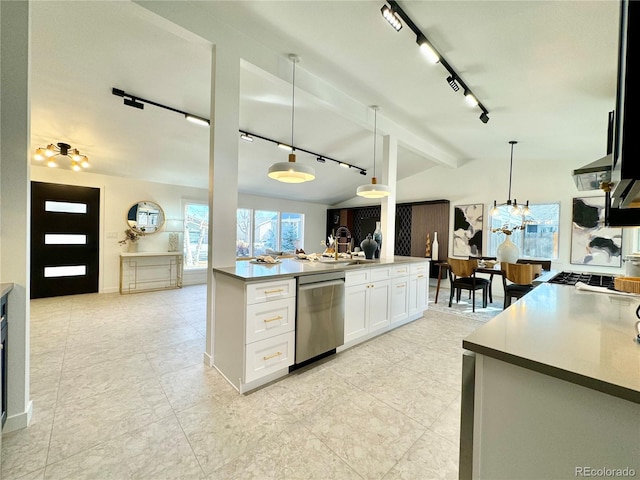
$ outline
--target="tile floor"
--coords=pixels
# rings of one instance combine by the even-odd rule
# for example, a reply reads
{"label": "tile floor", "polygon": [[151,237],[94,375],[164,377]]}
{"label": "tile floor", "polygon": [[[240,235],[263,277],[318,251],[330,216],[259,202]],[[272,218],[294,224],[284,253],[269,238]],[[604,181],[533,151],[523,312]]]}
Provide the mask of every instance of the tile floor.
{"label": "tile floor", "polygon": [[457,478],[460,394],[461,340],[500,310],[495,304],[471,316],[464,303],[447,309],[448,290],[440,291],[439,305],[432,305],[423,318],[335,356],[312,369],[297,373],[251,394],[240,396],[214,369],[204,366],[206,286],[192,286],[178,290],[123,296],[117,294],[85,295],[36,300],[31,303],[31,394],[34,406],[33,423],[26,429],[4,434],[2,446],[2,479],[76,479],[424,479]]}

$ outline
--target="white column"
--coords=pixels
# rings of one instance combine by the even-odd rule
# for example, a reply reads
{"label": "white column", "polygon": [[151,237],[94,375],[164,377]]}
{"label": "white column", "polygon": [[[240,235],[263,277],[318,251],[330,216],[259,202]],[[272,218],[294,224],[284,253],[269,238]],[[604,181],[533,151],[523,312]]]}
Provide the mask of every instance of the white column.
{"label": "white column", "polygon": [[29,13],[30,3],[26,1],[0,1],[0,221],[0,282],[16,284],[9,296],[8,327],[8,382],[7,421],[4,428],[5,432],[26,427],[30,421],[32,405],[29,399],[29,373],[30,341],[29,337],[30,257],[30,165],[29,145],[30,141],[29,92]]}
{"label": "white column", "polygon": [[238,161],[240,70],[240,58],[235,49],[228,45],[217,45],[212,48],[210,151],[209,178],[210,233],[209,238],[209,263],[207,277],[207,318],[205,364],[213,365],[215,288],[212,267],[230,266],[235,264],[236,252],[236,212],[238,204]]}
{"label": "white column", "polygon": [[393,135],[385,135],[383,138],[383,157],[381,174],[378,182],[389,186],[391,191],[390,195],[382,199],[381,206],[381,226],[383,234],[383,242],[381,256],[386,257],[392,257],[395,253],[395,222],[396,200],[397,159],[397,148],[398,150],[397,138]]}

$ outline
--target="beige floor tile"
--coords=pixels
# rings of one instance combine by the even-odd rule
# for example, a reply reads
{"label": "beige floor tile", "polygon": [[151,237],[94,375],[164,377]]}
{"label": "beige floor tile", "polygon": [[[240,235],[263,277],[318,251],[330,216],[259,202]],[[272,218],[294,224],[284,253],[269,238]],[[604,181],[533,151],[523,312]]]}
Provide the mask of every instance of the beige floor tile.
{"label": "beige floor tile", "polygon": [[85,479],[90,480],[103,479],[107,480],[120,479],[147,479],[151,480],[166,479],[203,479],[203,473],[175,417],[171,416],[148,425],[136,431],[124,434],[107,442],[102,443],[60,462],[47,466],[44,479],[49,480]]}
{"label": "beige floor tile", "polygon": [[141,383],[111,390],[105,395],[100,394],[82,398],[73,403],[59,404],[56,409],[49,451],[48,464],[54,463],[81,451],[120,435],[157,421],[173,413],[170,405],[157,379],[151,379]]}
{"label": "beige floor tile", "polygon": [[27,474],[40,470],[45,467],[53,419],[53,411],[40,412],[34,404],[34,415],[31,425],[27,428],[3,434],[2,441],[2,460],[1,464],[3,480],[15,479]]}
{"label": "beige floor tile", "polygon": [[334,452],[344,460],[365,479],[379,479],[390,469],[425,431],[424,427],[396,410],[362,391],[345,396],[317,411],[303,420],[303,424],[316,436]]}
{"label": "beige floor tile", "polygon": [[200,352],[200,360],[205,350],[204,343],[204,335],[199,332],[191,323],[187,323],[169,328],[164,328],[157,330],[137,334],[137,340],[143,351],[149,352],[160,349],[166,349],[185,342],[198,339],[203,339],[203,347]]}
{"label": "beige floor tile", "polygon": [[215,368],[211,368],[201,363],[169,373],[161,375],[159,379],[170,403],[175,411],[181,411],[207,400],[211,400],[218,404],[225,405],[230,403],[238,398],[239,394],[222,376]]}
{"label": "beige floor tile", "polygon": [[198,335],[194,338],[182,343],[149,351],[146,354],[149,361],[158,375],[162,375],[168,373],[188,367],[201,364],[203,361],[203,356],[206,347],[204,338]]}
{"label": "beige floor tile", "polygon": [[384,480],[394,480],[398,479],[407,480],[432,480],[441,479],[454,480],[458,478],[458,449],[456,445],[428,430],[408,451],[384,477]]}
{"label": "beige floor tile", "polygon": [[455,444],[459,444],[460,434],[460,419],[461,411],[460,396],[458,396],[437,419],[430,427],[431,430]]}
{"label": "beige floor tile", "polygon": [[195,406],[176,413],[181,425],[204,471],[208,474],[254,449],[260,442],[296,422],[296,418],[290,413],[265,390],[260,390],[250,395],[240,395],[230,404],[222,405],[212,400],[202,402]]}
{"label": "beige floor tile", "polygon": [[288,479],[295,480],[324,480],[328,479],[351,480],[362,480],[362,477],[358,474],[316,437],[301,425],[297,423],[286,427],[282,432],[277,432],[262,439],[253,449],[231,461],[213,472],[209,479],[213,480],[226,479],[241,480],[245,479],[276,480]]}
{"label": "beige floor tile", "polygon": [[110,363],[116,360],[127,358],[136,353],[141,354],[143,350],[139,340],[135,337],[130,335],[117,338],[113,338],[109,336],[95,337],[94,343],[84,343],[86,342],[75,343],[71,337],[66,347],[64,356],[63,371],[64,372],[92,367],[101,368],[100,364]]}

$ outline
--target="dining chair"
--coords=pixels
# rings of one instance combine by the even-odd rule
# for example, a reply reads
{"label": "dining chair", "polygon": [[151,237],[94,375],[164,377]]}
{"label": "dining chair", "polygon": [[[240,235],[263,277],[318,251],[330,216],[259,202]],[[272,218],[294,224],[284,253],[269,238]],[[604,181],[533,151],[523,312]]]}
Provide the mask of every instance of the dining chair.
{"label": "dining chair", "polygon": [[[475,259],[478,261],[497,261],[497,257],[495,256],[469,256],[469,259]],[[488,293],[489,299],[489,303],[493,303],[492,292],[492,283],[494,274],[493,273],[489,273],[489,288]],[[481,272],[484,273],[486,272]]]}
{"label": "dining chair", "polygon": [[520,263],[514,264],[505,262],[502,266],[503,273],[504,305],[504,309],[511,305],[511,298],[521,298],[535,288],[532,283],[535,278],[542,274],[542,265],[530,263]]}
{"label": "dining chair", "polygon": [[472,295],[472,311],[475,312],[475,294],[476,290],[482,290],[483,308],[487,308],[487,298],[489,287],[489,280],[482,278],[476,278],[474,274],[477,267],[477,259],[462,259],[449,257],[448,261],[449,267],[450,290],[449,307],[451,307],[454,293],[456,293],[456,303],[460,302],[461,290],[468,290]]}

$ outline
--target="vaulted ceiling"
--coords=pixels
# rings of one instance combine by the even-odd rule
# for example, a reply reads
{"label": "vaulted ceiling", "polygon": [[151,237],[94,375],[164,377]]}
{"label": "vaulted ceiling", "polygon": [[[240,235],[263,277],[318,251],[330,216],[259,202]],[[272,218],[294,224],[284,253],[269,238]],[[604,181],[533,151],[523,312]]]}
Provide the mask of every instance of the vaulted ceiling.
{"label": "vaulted ceiling", "polygon": [[[301,88],[296,90],[295,143],[300,147],[359,166],[371,173],[373,166],[373,121],[368,105],[380,105],[378,146],[384,133],[402,132],[398,157],[398,179],[428,170],[508,157],[508,140],[519,139],[518,160],[529,162],[554,158],[561,164],[587,163],[605,154],[607,111],[614,109],[619,5],[614,1],[404,1],[399,3],[490,111],[488,124],[479,121],[480,110],[466,106],[461,93],[452,92],[442,65],[431,65],[422,58],[409,27],[396,33],[379,14],[384,1],[225,1],[177,2],[186,14],[210,21],[211,27],[222,24],[286,57],[291,52],[300,55],[299,71],[350,100],[349,106],[329,102]],[[185,122],[180,115],[147,105],[143,111],[123,106],[122,99],[111,94],[112,86],[207,118],[210,114],[211,44],[179,29],[169,29],[141,4],[126,2],[32,2],[32,148],[64,140],[92,158],[92,172],[207,188],[209,149],[208,129]],[[291,82],[287,75],[279,77],[245,63],[240,74],[240,128],[278,140],[291,140]],[[240,192],[287,198],[293,192],[265,176],[270,163],[286,160],[286,153],[265,141],[239,141]],[[353,198],[356,187],[370,179],[301,153],[297,160],[316,167],[317,179],[294,193],[297,199],[330,204]],[[348,109],[360,107],[360,121]]]}

